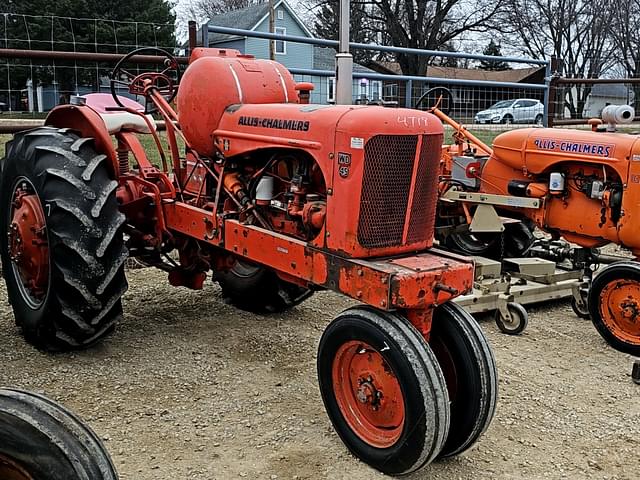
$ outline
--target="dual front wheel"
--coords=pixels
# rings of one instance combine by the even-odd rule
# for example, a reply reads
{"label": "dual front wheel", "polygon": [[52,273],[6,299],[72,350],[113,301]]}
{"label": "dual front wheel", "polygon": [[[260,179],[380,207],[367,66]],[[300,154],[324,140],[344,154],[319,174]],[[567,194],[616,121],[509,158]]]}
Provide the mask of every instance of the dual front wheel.
{"label": "dual front wheel", "polygon": [[327,412],[338,434],[354,455],[384,473],[396,475],[412,473],[437,458],[455,455],[469,448],[487,428],[494,414],[497,395],[497,378],[494,358],[486,338],[473,318],[456,304],[445,304],[436,309],[429,344],[405,318],[395,313],[383,312],[367,307],[352,308],[339,315],[327,328],[320,342],[318,357],[318,373],[321,392]]}

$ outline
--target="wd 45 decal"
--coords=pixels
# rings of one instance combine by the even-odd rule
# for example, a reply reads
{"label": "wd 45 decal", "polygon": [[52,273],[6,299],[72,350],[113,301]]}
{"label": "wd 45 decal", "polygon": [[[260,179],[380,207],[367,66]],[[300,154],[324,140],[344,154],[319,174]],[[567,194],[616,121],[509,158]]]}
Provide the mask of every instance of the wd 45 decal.
{"label": "wd 45 decal", "polygon": [[238,125],[254,127],[258,127],[289,130],[296,131],[308,131],[310,126],[310,122],[306,121],[286,119],[267,118],[244,116],[239,116]]}
{"label": "wd 45 decal", "polygon": [[343,178],[347,178],[349,174],[350,170],[351,162],[351,156],[349,153],[345,153],[339,152],[338,155],[338,169],[339,175]]}
{"label": "wd 45 decal", "polygon": [[555,151],[567,153],[573,153],[584,154],[603,157],[609,157],[613,154],[615,145],[611,144],[607,144],[586,142],[582,142],[545,138],[534,138],[534,144],[538,149],[543,150]]}

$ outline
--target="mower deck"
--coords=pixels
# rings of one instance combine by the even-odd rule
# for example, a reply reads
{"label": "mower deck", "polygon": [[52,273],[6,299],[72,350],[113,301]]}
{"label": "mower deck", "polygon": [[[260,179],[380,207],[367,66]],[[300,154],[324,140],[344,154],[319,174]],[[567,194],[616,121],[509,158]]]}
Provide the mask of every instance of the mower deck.
{"label": "mower deck", "polygon": [[516,302],[524,305],[551,301],[571,297],[581,282],[582,270],[569,270],[560,267],[554,262],[535,257],[531,258],[519,258],[505,259],[502,263],[494,260],[482,257],[473,257],[476,267],[473,291],[469,294],[458,297],[454,301],[472,313],[479,313],[497,311],[503,312],[509,302]]}

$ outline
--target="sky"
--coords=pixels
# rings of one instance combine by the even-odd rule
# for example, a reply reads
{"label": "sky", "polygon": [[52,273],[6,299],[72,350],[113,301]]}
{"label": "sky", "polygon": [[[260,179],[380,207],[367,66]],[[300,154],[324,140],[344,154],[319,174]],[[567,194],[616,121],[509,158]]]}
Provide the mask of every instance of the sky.
{"label": "sky", "polygon": [[[174,11],[176,15],[177,33],[179,41],[184,41],[188,38],[187,25],[189,20],[193,20],[188,13],[189,7],[193,0],[168,0],[169,3],[173,5]],[[456,40],[458,50],[462,52],[475,53],[481,53],[483,49],[489,41],[489,36],[482,34],[472,33],[462,35]],[[289,4],[303,20],[309,20],[310,24],[313,18],[313,13],[310,8],[314,1],[306,0],[287,0]],[[199,23],[203,23],[207,19],[196,19]],[[513,53],[515,52],[507,52],[508,48],[503,50],[503,54]]]}

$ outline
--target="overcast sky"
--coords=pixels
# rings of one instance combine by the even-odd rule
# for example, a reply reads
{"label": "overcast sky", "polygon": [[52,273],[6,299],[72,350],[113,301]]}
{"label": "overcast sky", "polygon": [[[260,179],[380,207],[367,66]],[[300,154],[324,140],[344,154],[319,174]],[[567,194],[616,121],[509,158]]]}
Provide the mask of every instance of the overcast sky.
{"label": "overcast sky", "polygon": [[[188,12],[190,3],[194,0],[168,0],[170,4],[173,4],[177,19],[177,32],[180,41],[185,41],[188,35],[187,28],[187,21],[192,20]],[[480,35],[476,33],[462,34],[456,41],[458,50],[470,53],[481,53],[484,48],[489,41],[488,35]],[[304,0],[287,0],[289,4],[304,21],[306,21],[308,26],[312,25],[314,17],[310,7],[316,1]],[[503,54],[507,54],[508,48],[503,49]],[[203,22],[207,19],[195,19],[199,22]]]}

